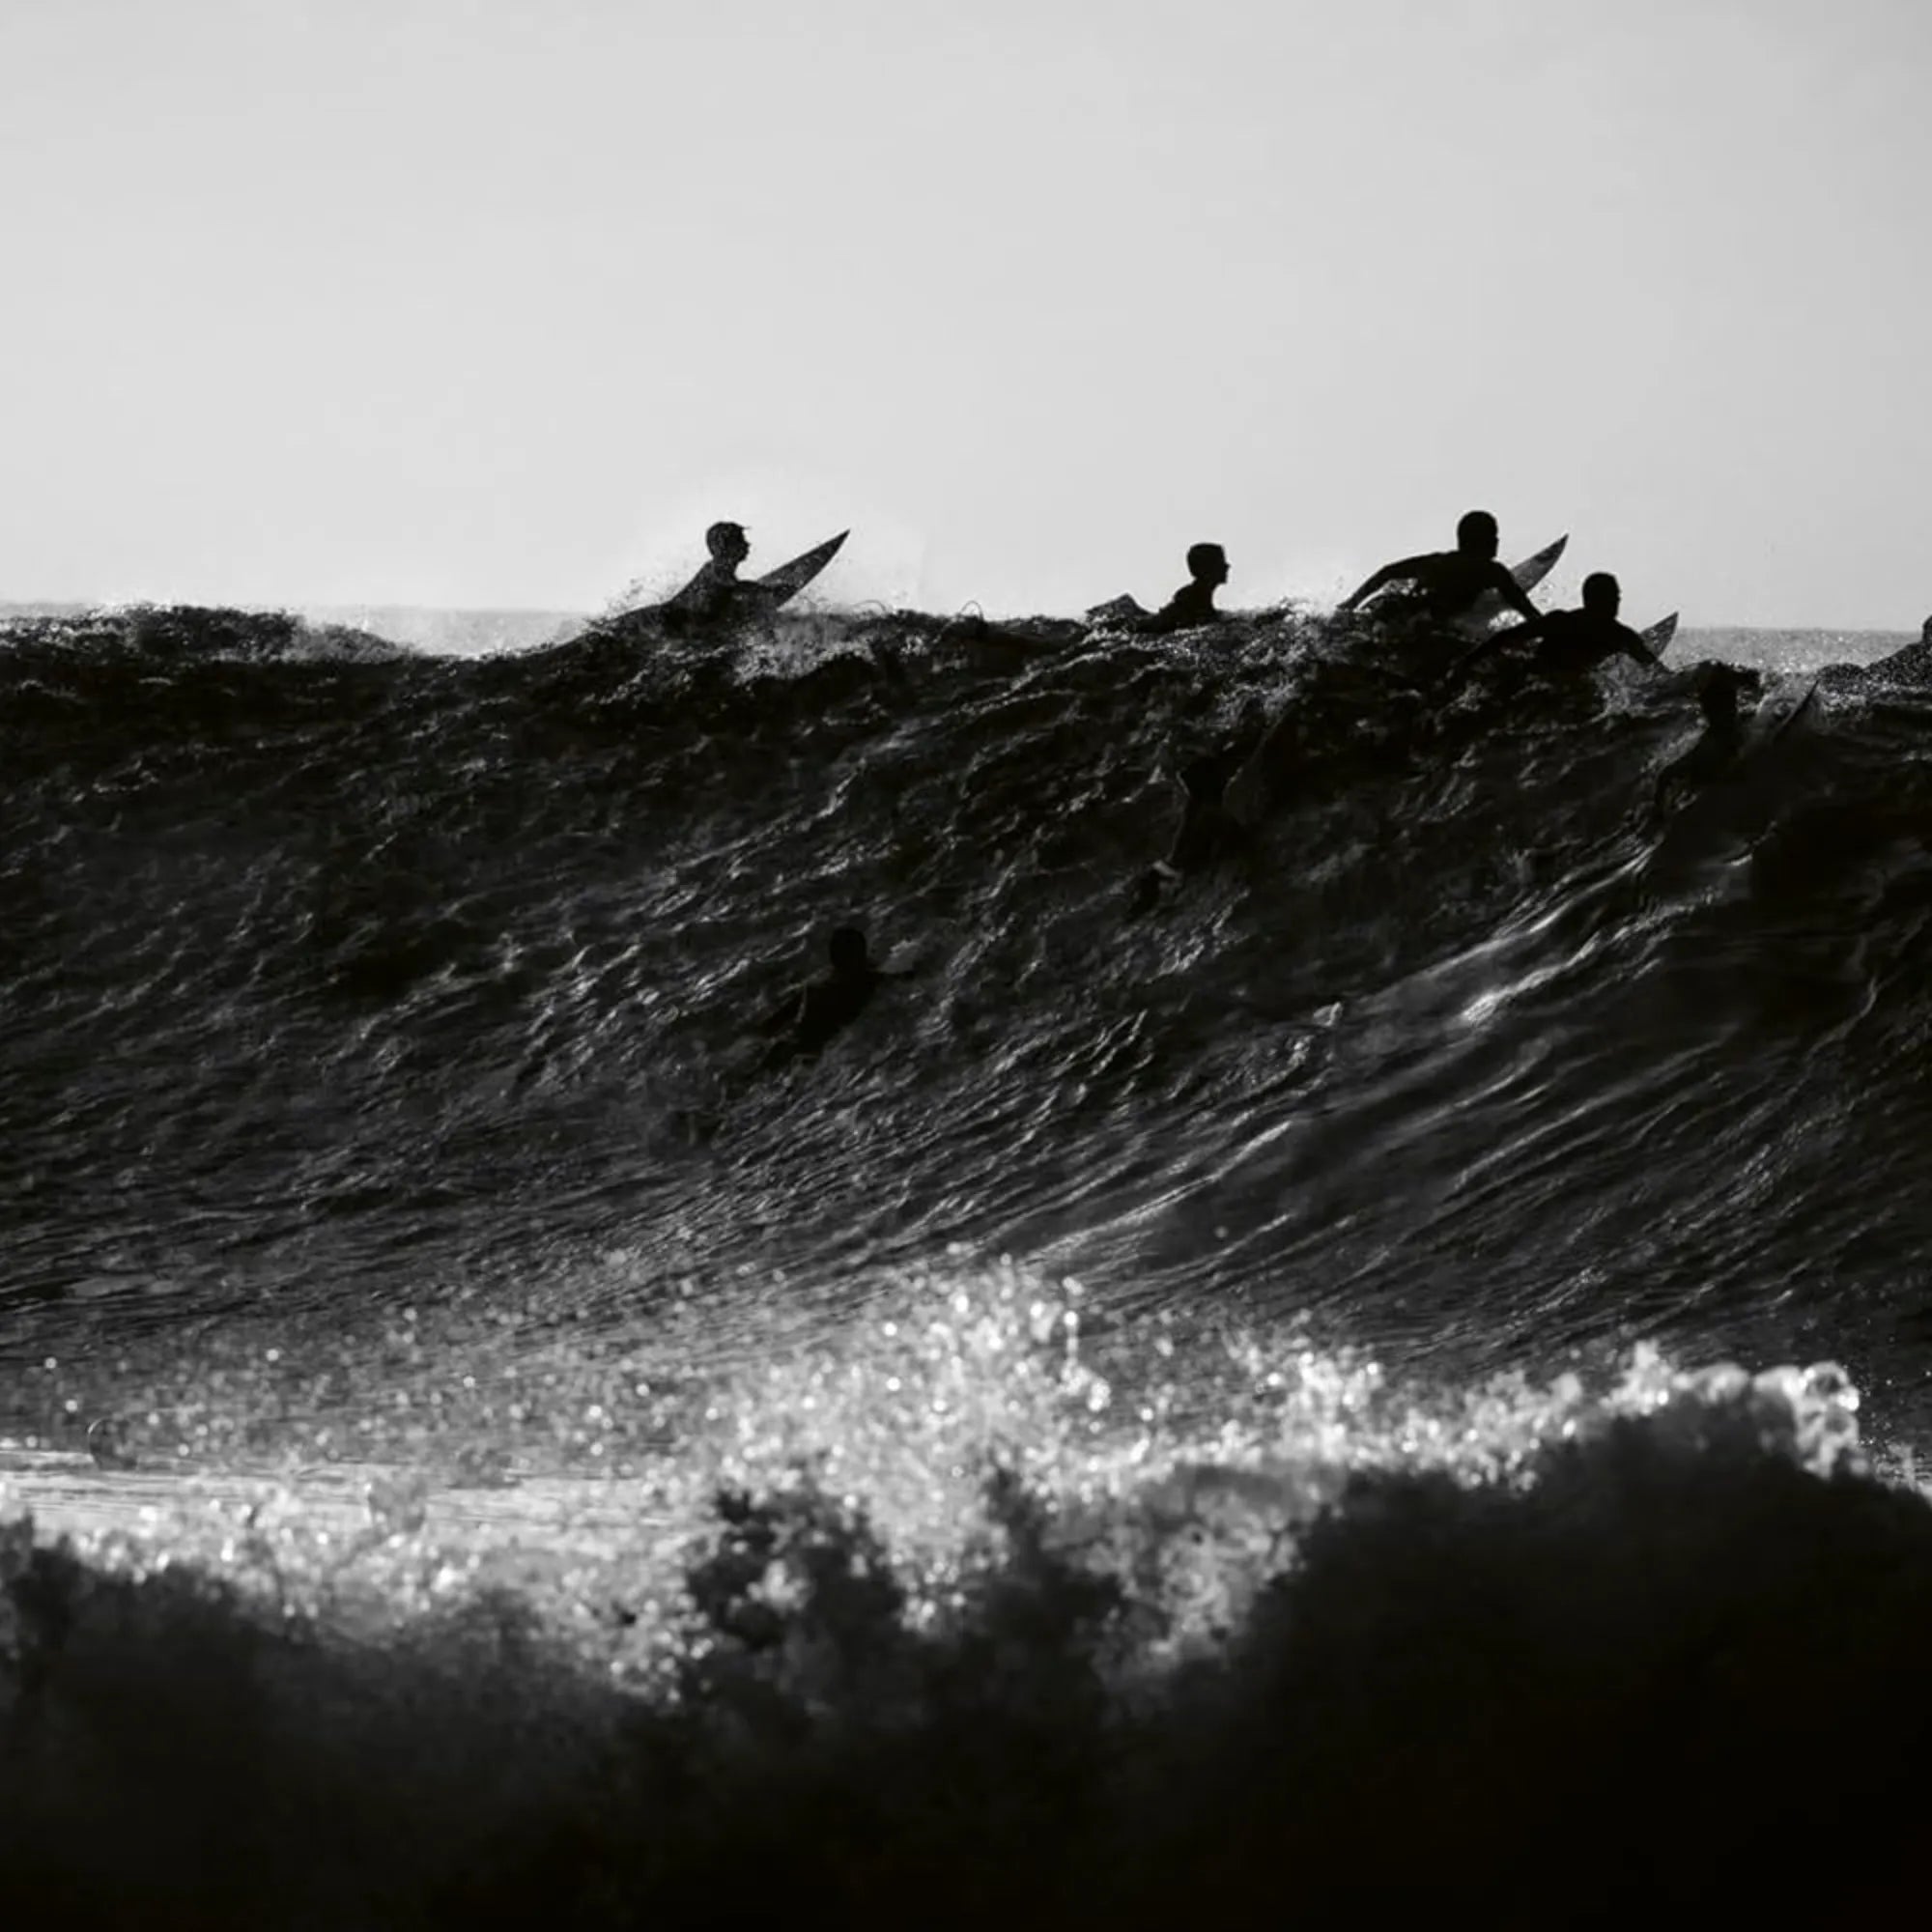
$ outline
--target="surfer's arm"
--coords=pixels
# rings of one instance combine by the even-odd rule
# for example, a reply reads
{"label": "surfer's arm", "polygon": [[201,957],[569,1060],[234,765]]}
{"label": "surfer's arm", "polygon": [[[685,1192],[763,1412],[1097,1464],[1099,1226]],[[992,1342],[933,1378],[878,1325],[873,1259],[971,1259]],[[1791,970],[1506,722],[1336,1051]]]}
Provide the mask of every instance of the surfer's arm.
{"label": "surfer's arm", "polygon": [[1651,669],[1662,669],[1662,659],[1649,649],[1639,635],[1627,626],[1619,625],[1619,646],[1623,653],[1636,663]]}
{"label": "surfer's arm", "polygon": [[1498,562],[1492,566],[1492,587],[1529,623],[1535,623],[1542,615],[1531,602],[1526,592],[1520,586],[1507,567]]}
{"label": "surfer's arm", "polygon": [[1532,609],[1526,621],[1495,633],[1482,640],[1482,647],[1532,642],[1540,639],[1548,629],[1551,612],[1537,611]]}
{"label": "surfer's arm", "polygon": [[1533,611],[1528,621],[1482,638],[1468,650],[1453,662],[1448,675],[1453,678],[1460,675],[1478,658],[1500,646],[1529,643],[1540,638],[1546,630],[1549,613]]}
{"label": "surfer's arm", "polygon": [[1412,555],[1384,565],[1336,607],[1339,611],[1351,611],[1366,599],[1390,583],[1414,577],[1419,569],[1428,562],[1428,557]]}
{"label": "surfer's arm", "polygon": [[796,1025],[802,1014],[805,998],[804,989],[795,989],[755,1023],[754,1031],[764,1036],[778,1035]]}

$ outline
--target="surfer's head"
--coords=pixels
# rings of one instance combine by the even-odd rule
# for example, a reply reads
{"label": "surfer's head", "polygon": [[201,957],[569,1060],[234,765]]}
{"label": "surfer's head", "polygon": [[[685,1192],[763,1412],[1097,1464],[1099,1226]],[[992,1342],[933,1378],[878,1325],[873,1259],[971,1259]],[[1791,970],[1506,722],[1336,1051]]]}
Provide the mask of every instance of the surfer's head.
{"label": "surfer's head", "polygon": [[1499,546],[1499,533],[1496,520],[1492,514],[1484,510],[1470,510],[1461,518],[1457,526],[1457,547],[1460,552],[1492,559],[1497,554]]}
{"label": "surfer's head", "polygon": [[708,526],[705,539],[708,551],[714,559],[734,564],[743,561],[749,554],[750,546],[743,526],[733,522],[720,521]]}
{"label": "surfer's head", "polygon": [[1227,581],[1229,576],[1229,564],[1222,547],[1218,544],[1203,542],[1191,546],[1186,554],[1186,565],[1192,579],[1198,582],[1205,582],[1217,586]]}
{"label": "surfer's head", "polygon": [[1583,609],[1594,613],[1614,618],[1620,608],[1620,586],[1614,576],[1606,572],[1597,572],[1586,577],[1580,589]]}
{"label": "surfer's head", "polygon": [[831,933],[829,943],[830,959],[835,972],[844,975],[864,973],[869,965],[867,936],[862,928],[841,925]]}

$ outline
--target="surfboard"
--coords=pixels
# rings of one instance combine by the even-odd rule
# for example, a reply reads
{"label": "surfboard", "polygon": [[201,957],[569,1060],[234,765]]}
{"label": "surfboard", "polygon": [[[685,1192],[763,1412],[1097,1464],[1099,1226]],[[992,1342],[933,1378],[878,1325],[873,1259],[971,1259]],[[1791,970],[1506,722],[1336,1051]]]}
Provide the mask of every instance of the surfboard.
{"label": "surfboard", "polygon": [[1674,638],[1679,622],[1680,613],[1672,612],[1650,627],[1640,634],[1641,641],[1656,655],[1662,656]]}
{"label": "surfboard", "polygon": [[836,556],[850,533],[849,529],[841,532],[754,580],[754,586],[769,609],[776,609],[810,584]]}
{"label": "surfboard", "polygon": [[[1567,549],[1568,533],[1513,566],[1510,573],[1520,589],[1526,593],[1542,582],[1548,575]],[[1496,592],[1486,592],[1465,611],[1451,621],[1450,628],[1474,638],[1481,635],[1508,608]]]}
{"label": "surfboard", "polygon": [[1799,698],[1787,708],[1775,697],[1761,704],[1753,734],[1756,749],[1768,750],[1776,744],[1811,711],[1818,695],[1818,680],[1814,679]]}
{"label": "surfboard", "polygon": [[1526,591],[1535,587],[1547,577],[1567,549],[1568,537],[1566,533],[1539,552],[1512,566],[1511,573],[1519,587]]}

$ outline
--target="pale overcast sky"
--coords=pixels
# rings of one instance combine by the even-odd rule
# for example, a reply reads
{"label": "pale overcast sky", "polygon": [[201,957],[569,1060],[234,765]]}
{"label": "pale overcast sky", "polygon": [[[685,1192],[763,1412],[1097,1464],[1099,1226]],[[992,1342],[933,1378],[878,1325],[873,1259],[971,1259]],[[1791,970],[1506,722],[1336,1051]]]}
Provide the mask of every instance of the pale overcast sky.
{"label": "pale overcast sky", "polygon": [[1910,0],[754,0],[685,6],[615,0],[0,0],[0,596],[600,607],[629,580],[688,561],[706,520],[735,513],[752,526],[755,569],[855,525],[825,587],[845,597],[1065,611],[1122,591],[1163,598],[1197,537],[1228,545],[1232,602],[1337,595],[1384,557],[1446,542],[1461,509],[1492,506],[1513,555],[1571,530],[1570,571],[1617,569],[1633,617],[1681,606],[1690,621],[1916,629],[1932,596],[1932,4]]}

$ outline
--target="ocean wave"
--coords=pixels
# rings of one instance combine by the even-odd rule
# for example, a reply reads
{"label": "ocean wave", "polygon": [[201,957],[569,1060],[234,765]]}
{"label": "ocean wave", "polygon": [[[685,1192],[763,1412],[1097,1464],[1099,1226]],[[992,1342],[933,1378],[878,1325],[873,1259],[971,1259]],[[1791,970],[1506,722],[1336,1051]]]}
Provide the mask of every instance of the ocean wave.
{"label": "ocean wave", "polygon": [[[0,653],[0,746],[7,767],[0,1054],[14,1165],[0,1185],[25,1348],[77,1297],[97,1323],[241,1306],[352,1308],[497,1266],[508,1282],[616,1245],[653,1253],[660,1273],[781,1260],[809,1273],[931,1255],[954,1240],[1055,1257],[1143,1300],[1236,1295],[1254,1308],[1338,1305],[1377,1348],[1462,1348],[1472,1371],[1520,1349],[1677,1334],[1765,1359],[1799,1352],[1855,1304],[1859,1373],[1882,1389],[1918,1356],[1909,1287],[1925,1236],[1916,1204],[1932,805],[1920,696],[1879,675],[1820,694],[1805,718],[1660,822],[1648,814],[1660,769],[1693,738],[1695,670],[1610,683],[1603,704],[1435,703],[1293,613],[1181,639],[983,640],[918,617],[805,618],[748,653],[643,656],[615,642],[482,662],[287,663],[283,620],[181,619],[165,650],[44,636]],[[1303,721],[1279,803],[1254,848],[1127,920],[1131,881],[1167,846],[1179,796],[1163,775],[1285,708]],[[766,1076],[751,1022],[811,967],[828,927],[854,919],[913,974],[817,1063]],[[1764,678],[1766,713],[1789,709],[1795,687]],[[1790,1287],[1767,1320],[1761,1283]]]}

